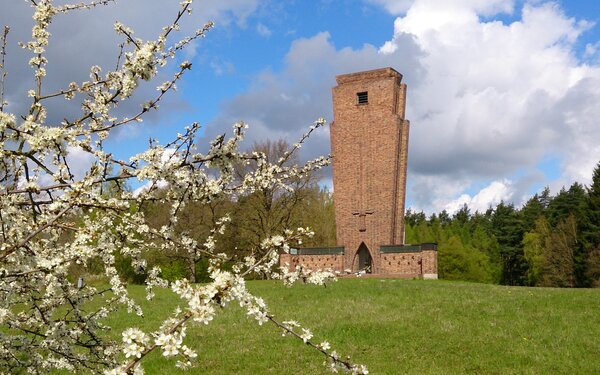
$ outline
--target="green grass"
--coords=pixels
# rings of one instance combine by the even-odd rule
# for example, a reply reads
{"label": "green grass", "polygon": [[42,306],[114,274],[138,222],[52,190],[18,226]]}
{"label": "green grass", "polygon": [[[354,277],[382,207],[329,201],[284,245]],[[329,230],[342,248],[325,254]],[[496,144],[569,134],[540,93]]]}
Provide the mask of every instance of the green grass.
{"label": "green grass", "polygon": [[[466,373],[489,374],[585,374],[600,373],[600,290],[584,290],[510,287],[455,282],[384,279],[344,279],[325,288],[305,285],[287,288],[276,282],[261,281],[249,282],[250,289],[268,302],[272,311],[280,320],[295,319],[313,330],[316,340],[328,340],[338,352],[351,356],[355,362],[367,364],[372,374],[461,374]],[[268,324],[261,326],[246,318],[243,310],[232,305],[217,316],[211,325],[189,328],[186,343],[198,350],[197,367],[190,372],[178,371],[173,362],[154,353],[143,361],[147,374],[207,373],[212,374],[324,374],[323,357],[297,340],[281,336],[278,329]],[[144,304],[146,314],[143,319],[123,313],[113,317],[110,322],[118,329],[129,326],[136,326],[148,330],[156,329],[161,321],[180,302],[170,291],[161,291],[153,302]],[[131,292],[143,301],[143,288],[131,287]]]}

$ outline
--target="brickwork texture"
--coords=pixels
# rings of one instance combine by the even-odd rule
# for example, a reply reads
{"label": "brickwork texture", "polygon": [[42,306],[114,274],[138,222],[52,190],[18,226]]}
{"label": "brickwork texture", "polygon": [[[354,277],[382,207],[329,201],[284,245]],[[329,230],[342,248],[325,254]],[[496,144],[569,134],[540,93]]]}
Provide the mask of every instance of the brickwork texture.
{"label": "brickwork texture", "polygon": [[404,241],[404,219],[409,129],[410,125],[405,116],[407,86],[402,83],[402,75],[390,67],[381,69],[341,75],[336,77],[337,86],[332,89],[334,119],[330,127],[333,162],[333,179],[337,245],[344,248],[344,255],[301,255],[285,257],[291,264],[317,268],[332,268],[341,271],[348,269],[354,272],[359,271],[364,263],[364,249],[361,257],[358,250],[364,242],[370,257],[370,271],[375,274],[398,274],[408,276],[437,275],[437,251],[414,251],[407,253],[381,253],[380,247],[386,245],[402,245]]}
{"label": "brickwork texture", "polygon": [[[381,257],[378,250],[380,245],[403,244],[404,222],[404,207],[409,123],[405,118],[406,85],[401,83],[402,75],[391,68],[369,71],[337,76],[337,86],[333,88],[334,121],[331,125],[331,141],[333,160],[333,175],[337,246],[344,246],[346,251],[343,267],[357,271],[359,266],[357,251],[361,243],[365,243],[372,257],[372,270],[374,274],[383,271]],[[367,95],[367,103],[358,103],[358,94]]]}

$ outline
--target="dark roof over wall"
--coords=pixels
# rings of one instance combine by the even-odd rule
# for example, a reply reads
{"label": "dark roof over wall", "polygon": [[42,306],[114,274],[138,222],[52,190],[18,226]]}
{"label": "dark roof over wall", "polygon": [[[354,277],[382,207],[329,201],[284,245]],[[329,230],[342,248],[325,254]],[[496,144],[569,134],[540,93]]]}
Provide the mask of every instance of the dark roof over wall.
{"label": "dark roof over wall", "polygon": [[293,249],[295,248],[290,249],[290,254],[293,255],[344,255],[344,247],[315,247],[313,248],[307,248]]}
{"label": "dark roof over wall", "polygon": [[380,247],[380,253],[410,253],[426,251],[426,250],[433,251],[437,251],[437,244],[433,243],[424,243],[422,244],[412,245],[408,244],[404,245],[384,245]]}

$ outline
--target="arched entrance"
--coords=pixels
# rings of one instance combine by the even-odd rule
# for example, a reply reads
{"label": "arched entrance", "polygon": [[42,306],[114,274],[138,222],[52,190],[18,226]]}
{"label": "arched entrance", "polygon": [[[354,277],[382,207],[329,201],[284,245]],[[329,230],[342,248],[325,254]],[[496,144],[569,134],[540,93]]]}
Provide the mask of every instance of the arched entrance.
{"label": "arched entrance", "polygon": [[364,271],[367,273],[372,273],[372,258],[370,253],[367,247],[363,241],[359,247],[357,252],[355,256],[355,260],[354,263],[357,264],[357,271]]}

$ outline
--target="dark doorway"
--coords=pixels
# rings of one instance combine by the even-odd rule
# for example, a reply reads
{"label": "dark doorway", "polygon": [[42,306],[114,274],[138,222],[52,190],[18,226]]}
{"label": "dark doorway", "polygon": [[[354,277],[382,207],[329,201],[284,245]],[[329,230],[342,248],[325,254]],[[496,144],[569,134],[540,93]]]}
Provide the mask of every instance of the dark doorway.
{"label": "dark doorway", "polygon": [[372,271],[372,258],[369,251],[367,247],[363,241],[359,247],[359,248],[357,252],[358,267],[358,271],[362,271],[363,270],[367,273],[371,273]]}

